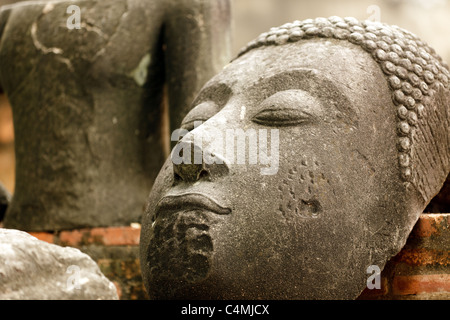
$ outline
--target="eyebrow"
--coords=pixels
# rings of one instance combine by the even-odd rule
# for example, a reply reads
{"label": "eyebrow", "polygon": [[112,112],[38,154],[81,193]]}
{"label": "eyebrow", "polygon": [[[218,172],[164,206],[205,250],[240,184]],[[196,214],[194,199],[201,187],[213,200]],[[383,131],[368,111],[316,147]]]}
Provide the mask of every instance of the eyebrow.
{"label": "eyebrow", "polygon": [[294,69],[263,78],[252,85],[249,90],[256,90],[264,92],[263,100],[278,92],[287,90],[298,89],[307,92],[321,101],[325,107],[330,107],[338,111],[337,117],[341,120],[348,124],[354,125],[358,122],[356,109],[350,100],[333,81],[320,74],[317,69]]}
{"label": "eyebrow", "polygon": [[213,101],[217,103],[218,111],[222,109],[228,101],[231,96],[233,92],[231,88],[226,84],[221,82],[217,82],[207,86],[202,89],[198,95],[194,100],[191,107],[194,107],[200,103],[208,100]]}

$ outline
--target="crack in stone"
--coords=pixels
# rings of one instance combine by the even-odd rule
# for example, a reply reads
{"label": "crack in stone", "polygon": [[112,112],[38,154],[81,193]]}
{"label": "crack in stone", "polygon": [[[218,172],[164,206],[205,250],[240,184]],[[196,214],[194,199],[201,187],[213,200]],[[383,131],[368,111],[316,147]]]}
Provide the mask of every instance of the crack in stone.
{"label": "crack in stone", "polygon": [[80,27],[84,29],[89,32],[93,32],[95,33],[104,39],[107,39],[107,37],[100,28],[96,27],[97,26],[92,25],[82,22],[80,23]]}
{"label": "crack in stone", "polygon": [[107,40],[107,43],[96,53],[92,59],[92,62],[105,53],[106,49],[110,44],[112,39],[116,34],[122,24],[124,18],[124,16],[125,18],[129,11],[129,6],[128,1],[125,1],[126,5],[125,11],[121,16],[117,25],[116,26],[114,31],[109,38],[105,37],[103,38]]}
{"label": "crack in stone", "polygon": [[37,49],[45,54],[52,53],[59,55],[63,54],[63,50],[60,48],[55,47],[49,48],[44,45],[38,40],[37,33],[37,21],[34,21],[31,27],[31,35],[33,42],[34,45]]}
{"label": "crack in stone", "polygon": [[35,48],[45,54],[54,53],[52,54],[58,55],[57,60],[65,64],[72,73],[74,70],[70,59],[62,56],[64,52],[61,48],[55,47],[48,47],[39,41],[38,36],[38,23],[43,16],[49,13],[54,10],[56,2],[48,2],[44,7],[41,14],[39,16],[33,23],[30,31],[32,40]]}

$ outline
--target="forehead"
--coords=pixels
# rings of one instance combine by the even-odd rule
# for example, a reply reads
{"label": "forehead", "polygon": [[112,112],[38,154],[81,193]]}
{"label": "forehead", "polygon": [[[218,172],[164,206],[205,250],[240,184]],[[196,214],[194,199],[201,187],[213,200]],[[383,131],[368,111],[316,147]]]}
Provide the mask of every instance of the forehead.
{"label": "forehead", "polygon": [[326,78],[349,93],[358,88],[362,91],[373,90],[380,86],[385,94],[389,89],[385,78],[378,63],[366,52],[361,48],[346,41],[331,39],[310,39],[277,46],[266,46],[252,50],[230,63],[204,87],[219,83],[227,85],[235,94],[242,90],[246,90],[251,86],[275,75],[297,69],[314,69],[321,78]]}
{"label": "forehead", "polygon": [[299,41],[278,46],[266,46],[251,50],[228,65],[205,85],[195,100],[193,104],[196,105],[206,100],[213,100],[220,111],[230,101],[240,101],[250,107],[257,104],[267,97],[277,92],[292,89],[298,89],[306,91],[317,97],[325,97],[325,104],[329,102],[341,110],[352,109],[352,119],[366,119],[366,123],[375,122],[380,122],[383,117],[395,115],[395,110],[387,80],[379,65],[368,53],[358,46],[346,41],[331,39],[323,39],[319,38]]}

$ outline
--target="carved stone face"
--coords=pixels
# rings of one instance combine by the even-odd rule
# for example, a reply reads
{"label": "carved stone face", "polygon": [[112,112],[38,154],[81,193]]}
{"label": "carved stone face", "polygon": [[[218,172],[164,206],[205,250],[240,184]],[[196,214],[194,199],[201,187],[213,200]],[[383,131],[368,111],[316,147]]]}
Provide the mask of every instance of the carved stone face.
{"label": "carved stone face", "polygon": [[[194,103],[197,107],[185,118],[183,126],[189,130],[196,119],[205,122],[184,136],[180,143],[192,143],[201,135],[203,155],[208,152],[224,162],[208,165],[182,163],[175,166],[169,158],[161,171],[150,196],[147,214],[144,218],[141,242],[141,258],[145,282],[151,298],[273,299],[356,298],[366,285],[368,266],[377,265],[382,269],[386,261],[402,247],[422,208],[410,203],[408,193],[399,177],[395,108],[387,82],[379,66],[367,52],[346,41],[314,39],[255,49],[235,60],[206,84]],[[277,167],[269,174],[261,174],[262,164],[239,164],[223,154],[224,146],[213,133],[232,129],[255,130],[260,138],[266,130],[269,150],[278,151]],[[270,138],[273,128],[278,131],[279,141]],[[255,152],[249,142],[245,151]],[[278,150],[270,145],[278,142]]]}

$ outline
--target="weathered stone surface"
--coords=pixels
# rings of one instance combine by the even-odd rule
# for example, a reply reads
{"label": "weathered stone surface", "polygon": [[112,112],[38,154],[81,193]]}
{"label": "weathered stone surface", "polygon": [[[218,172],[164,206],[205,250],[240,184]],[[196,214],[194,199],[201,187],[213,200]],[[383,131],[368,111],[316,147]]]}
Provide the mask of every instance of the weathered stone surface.
{"label": "weathered stone surface", "polygon": [[[194,102],[195,108],[183,119],[183,135],[155,181],[142,224],[141,243],[141,267],[148,292],[152,299],[182,298],[223,299],[355,299],[367,285],[368,267],[376,265],[382,270],[388,260],[400,251],[424,208],[439,191],[449,173],[449,70],[433,50],[412,34],[398,27],[350,18],[331,17],[297,21],[270,30],[248,45],[234,61],[205,85]],[[235,141],[245,135],[249,136],[244,144]],[[249,155],[241,162],[237,161],[240,153]],[[235,138],[233,149],[224,145]]]}
{"label": "weathered stone surface", "polygon": [[[56,1],[26,2],[3,7],[0,14],[0,82],[12,105],[15,131],[16,173],[15,193],[4,223],[9,228],[34,231],[127,225],[140,220],[150,188],[170,148],[170,132],[176,128],[190,107],[190,103],[203,84],[230,60],[229,0],[212,1],[196,0],[171,1],[161,0],[121,0],[111,1],[79,0],[75,1]],[[80,10],[78,28],[74,10],[68,6],[77,6]],[[164,104],[164,91],[169,96]]]}
{"label": "weathered stone surface", "polygon": [[88,299],[118,299],[115,286],[100,271],[99,267],[89,256],[74,248],[58,246],[41,241],[22,231],[7,229],[0,229],[0,299],[26,300],[31,299],[43,300]]}
{"label": "weathered stone surface", "polygon": [[97,228],[74,230],[68,230],[56,232],[30,232],[31,235],[41,240],[59,245],[74,247],[79,249],[91,257],[98,264],[101,271],[116,287],[120,300],[125,300],[148,299],[142,279],[139,261],[139,243],[140,225],[134,225],[127,227],[119,227]]}
{"label": "weathered stone surface", "polygon": [[60,245],[75,247],[87,254],[98,264],[101,271],[107,278],[113,282],[117,289],[119,299],[124,300],[148,299],[142,279],[139,261],[139,242],[140,226],[131,226],[129,227],[118,227],[98,228],[75,230],[69,230],[51,233],[47,232],[30,232],[30,234],[41,240]]}

